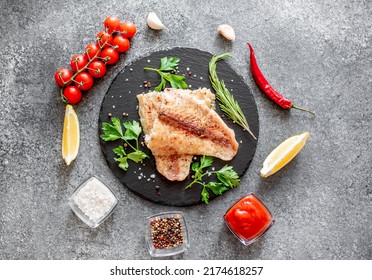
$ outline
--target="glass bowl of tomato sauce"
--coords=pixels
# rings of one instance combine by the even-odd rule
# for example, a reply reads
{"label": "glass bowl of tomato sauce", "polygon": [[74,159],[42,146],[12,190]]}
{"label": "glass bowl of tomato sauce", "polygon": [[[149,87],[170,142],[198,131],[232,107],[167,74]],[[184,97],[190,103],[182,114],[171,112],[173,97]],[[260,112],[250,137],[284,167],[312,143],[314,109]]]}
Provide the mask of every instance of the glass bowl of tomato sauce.
{"label": "glass bowl of tomato sauce", "polygon": [[260,199],[250,192],[249,194],[243,197],[232,206],[227,211],[224,216],[225,223],[233,234],[245,245],[251,244],[266,233],[274,223],[274,219],[272,215],[268,209]]}

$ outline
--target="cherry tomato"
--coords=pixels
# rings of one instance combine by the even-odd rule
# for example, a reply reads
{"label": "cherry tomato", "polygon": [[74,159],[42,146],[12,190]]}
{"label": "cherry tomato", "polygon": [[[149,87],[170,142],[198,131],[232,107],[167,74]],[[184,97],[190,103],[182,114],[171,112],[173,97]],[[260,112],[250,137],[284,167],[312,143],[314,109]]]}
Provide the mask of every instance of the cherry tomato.
{"label": "cherry tomato", "polygon": [[121,35],[118,35],[114,37],[113,41],[113,45],[116,49],[118,52],[123,53],[127,51],[130,47],[130,43],[128,39],[125,37]]}
{"label": "cherry tomato", "polygon": [[109,48],[105,48],[101,53],[101,55],[104,61],[109,65],[114,64],[118,61],[119,57],[119,53],[114,49],[110,47]]}
{"label": "cherry tomato", "polygon": [[82,69],[87,65],[88,61],[86,57],[84,55],[78,54],[79,55],[74,55],[71,60],[70,64],[73,71],[76,72]]}
{"label": "cherry tomato", "polygon": [[91,75],[86,72],[80,72],[75,78],[75,86],[76,86],[81,90],[86,91],[90,89],[93,85],[93,79]]}
{"label": "cherry tomato", "polygon": [[[64,83],[71,79],[71,78],[73,75],[72,71],[66,68],[61,68],[57,70],[54,76],[55,80],[57,85],[61,87],[65,84]],[[72,80],[68,82],[67,85],[70,85],[72,82]]]}
{"label": "cherry tomato", "polygon": [[105,47],[110,47],[111,43],[112,45],[113,38],[114,37],[110,36],[111,35],[103,30],[96,35],[96,37],[97,43],[99,47],[102,47],[104,43],[105,45]]}
{"label": "cherry tomato", "polygon": [[106,73],[107,69],[105,64],[101,61],[97,60],[93,60],[89,66],[88,71],[91,76],[95,78],[99,78],[103,77]]}
{"label": "cherry tomato", "polygon": [[84,51],[85,55],[88,60],[92,59],[93,57],[97,55],[98,58],[100,55],[100,47],[95,43],[91,43],[86,46]]}
{"label": "cherry tomato", "polygon": [[105,18],[104,23],[105,28],[110,35],[112,32],[119,31],[120,23],[120,19],[114,16],[109,16]]}
{"label": "cherry tomato", "polygon": [[120,24],[120,33],[124,36],[128,38],[132,38],[136,33],[136,26],[133,22],[129,22],[127,21]]}
{"label": "cherry tomato", "polygon": [[66,99],[67,99],[68,103],[73,104],[77,104],[81,101],[82,97],[82,94],[80,90],[75,86],[68,86],[63,90],[63,94]]}

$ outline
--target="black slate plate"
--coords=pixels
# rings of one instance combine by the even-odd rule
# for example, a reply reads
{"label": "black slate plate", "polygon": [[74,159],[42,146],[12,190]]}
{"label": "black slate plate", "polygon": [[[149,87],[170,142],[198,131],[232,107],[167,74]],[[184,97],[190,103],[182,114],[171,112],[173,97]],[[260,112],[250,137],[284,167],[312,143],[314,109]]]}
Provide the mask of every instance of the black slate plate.
{"label": "black slate plate", "polygon": [[[149,90],[143,86],[144,81],[151,82],[152,89],[161,82],[157,72],[143,70],[144,67],[159,67],[161,58],[167,56],[175,56],[181,58],[178,70],[180,74],[185,74],[187,83],[194,89],[205,87],[212,89],[208,75],[208,64],[212,56],[210,53],[190,48],[174,48],[174,49],[155,52],[126,66],[116,77],[108,90],[102,103],[99,118],[99,134],[101,134],[101,123],[110,121],[109,114],[124,120],[139,120],[137,108],[138,104],[136,95]],[[137,195],[155,203],[172,206],[186,206],[202,203],[200,198],[201,186],[194,185],[186,191],[185,187],[191,182],[191,173],[185,181],[179,182],[172,182],[166,179],[156,171],[155,161],[147,147],[142,147],[145,152],[150,155],[150,159],[146,159],[142,165],[131,162],[128,171],[121,170],[114,160],[115,156],[112,149],[123,143],[119,141],[107,142],[100,140],[101,149],[111,170],[121,183]],[[226,61],[220,61],[217,65],[217,71],[219,78],[224,80],[226,85],[240,105],[254,134],[258,137],[259,129],[259,119],[256,105],[250,89],[239,75],[230,67]],[[238,154],[228,164],[233,166],[240,176],[244,174],[253,159],[257,143],[250,135],[239,126],[233,123],[224,116],[224,120],[230,128],[234,129],[239,146]],[[227,163],[216,158],[213,165],[217,170]],[[128,113],[129,117],[124,117],[122,113]],[[210,200],[216,197],[211,193]],[[213,180],[212,176],[205,180]],[[222,117],[221,112],[217,110]]]}

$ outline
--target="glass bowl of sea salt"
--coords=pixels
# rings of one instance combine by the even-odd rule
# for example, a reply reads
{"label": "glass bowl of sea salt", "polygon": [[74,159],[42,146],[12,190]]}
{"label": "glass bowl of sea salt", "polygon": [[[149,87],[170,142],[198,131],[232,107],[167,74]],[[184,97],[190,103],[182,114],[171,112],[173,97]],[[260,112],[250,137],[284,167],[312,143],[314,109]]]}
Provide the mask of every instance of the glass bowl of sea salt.
{"label": "glass bowl of sea salt", "polygon": [[117,198],[110,188],[103,183],[95,177],[91,177],[86,181],[79,186],[69,199],[69,204],[74,213],[84,222],[91,228],[97,228],[101,224],[112,214],[118,203],[118,199]]}

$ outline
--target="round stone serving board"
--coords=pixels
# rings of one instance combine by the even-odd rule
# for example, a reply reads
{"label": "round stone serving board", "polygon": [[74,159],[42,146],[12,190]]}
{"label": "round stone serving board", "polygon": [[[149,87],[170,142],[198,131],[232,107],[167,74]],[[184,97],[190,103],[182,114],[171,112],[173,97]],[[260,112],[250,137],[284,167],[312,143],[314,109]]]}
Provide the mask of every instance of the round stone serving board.
{"label": "round stone serving board", "polygon": [[[150,82],[152,91],[160,82],[160,76],[155,71],[143,71],[144,67],[159,68],[161,57],[179,57],[180,61],[178,69],[180,75],[184,74],[186,83],[193,89],[204,87],[210,88],[214,92],[210,83],[208,73],[208,64],[212,56],[210,53],[196,49],[188,48],[174,48],[174,49],[155,52],[128,65],[115,78],[107,92],[102,103],[99,118],[99,135],[102,134],[102,122],[110,122],[110,115],[117,117],[123,121],[139,120],[137,95],[150,90],[144,87],[144,81]],[[101,149],[111,170],[123,185],[139,196],[155,203],[170,206],[189,206],[201,203],[201,186],[197,184],[188,189],[184,189],[191,181],[192,171],[186,180],[179,182],[169,181],[157,172],[154,158],[146,146],[140,148],[150,156],[142,164],[129,161],[129,169],[125,171],[119,168],[112,149],[123,144],[121,140],[106,142],[100,139]],[[229,65],[227,60],[217,62],[217,72],[219,79],[223,79],[228,88],[240,105],[254,134],[258,137],[259,131],[259,119],[256,104],[249,88],[242,79]],[[231,162],[224,162],[215,158],[213,165],[216,171],[227,164],[232,165],[240,177],[244,174],[252,160],[256,149],[257,143],[249,133],[223,116],[217,104],[217,110],[229,127],[234,130],[239,144],[239,149],[237,154]],[[205,176],[205,181],[216,180],[213,176],[209,177]],[[210,192],[210,201],[216,197]],[[140,141],[144,140],[141,134]],[[122,114],[127,113],[127,117]]]}

